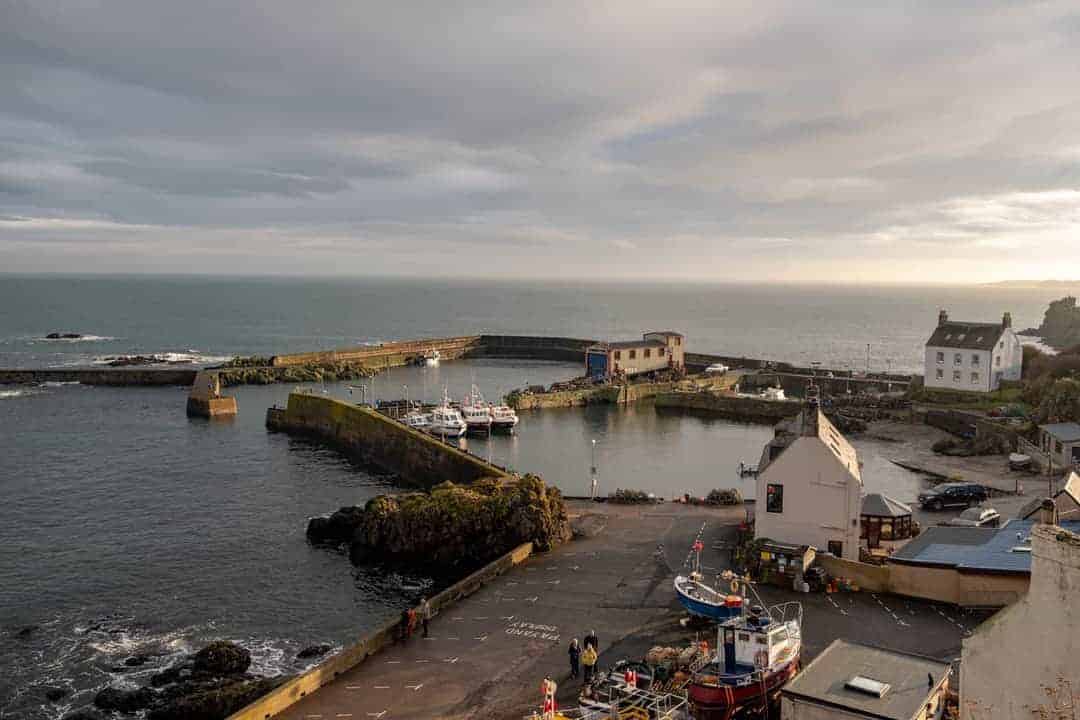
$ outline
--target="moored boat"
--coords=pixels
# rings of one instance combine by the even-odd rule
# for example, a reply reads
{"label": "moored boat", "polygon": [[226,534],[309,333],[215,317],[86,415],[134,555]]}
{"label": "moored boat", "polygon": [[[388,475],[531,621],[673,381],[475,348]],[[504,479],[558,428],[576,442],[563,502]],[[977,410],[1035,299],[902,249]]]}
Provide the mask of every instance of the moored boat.
{"label": "moored boat", "polygon": [[425,430],[430,427],[432,420],[431,414],[416,411],[412,411],[404,416],[402,420],[407,426],[420,430]]}
{"label": "moored boat", "polygon": [[473,384],[470,394],[466,401],[461,406],[461,413],[467,427],[467,431],[473,433],[488,434],[492,428],[492,418],[488,406],[485,402],[477,386]]}
{"label": "moored boat", "polygon": [[512,408],[504,404],[494,405],[489,407],[489,412],[491,419],[491,429],[496,431],[513,432],[519,421],[517,414]]}
{"label": "moored boat", "polygon": [[450,437],[459,438],[467,432],[467,426],[460,412],[451,406],[447,395],[444,389],[443,402],[431,411],[431,422],[427,430],[430,434],[442,437]]}

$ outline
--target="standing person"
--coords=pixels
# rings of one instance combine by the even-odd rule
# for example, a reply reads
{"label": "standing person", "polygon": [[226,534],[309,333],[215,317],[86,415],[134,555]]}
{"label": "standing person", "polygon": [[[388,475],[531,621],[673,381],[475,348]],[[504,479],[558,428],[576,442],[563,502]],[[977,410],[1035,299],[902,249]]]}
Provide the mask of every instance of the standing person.
{"label": "standing person", "polygon": [[590,630],[589,634],[584,638],[584,643],[585,647],[592,646],[594,650],[599,651],[598,642],[598,638],[595,630]]}
{"label": "standing person", "polygon": [[416,628],[417,615],[415,609],[409,608],[407,612],[408,614],[408,637],[410,638]]}
{"label": "standing person", "polygon": [[429,634],[429,622],[432,617],[432,610],[429,602],[426,597],[422,597],[421,601],[420,610],[423,632],[423,637],[427,638]]}
{"label": "standing person", "polygon": [[409,611],[407,608],[402,610],[399,628],[399,639],[403,642],[408,638],[409,632]]}
{"label": "standing person", "polygon": [[585,648],[581,655],[581,661],[584,668],[584,682],[587,684],[592,680],[598,658],[598,653],[593,645],[586,643]]}
{"label": "standing person", "polygon": [[557,689],[557,685],[553,679],[548,675],[543,680],[541,686],[543,697],[543,717],[547,720],[553,720],[557,709],[555,698]]}
{"label": "standing person", "polygon": [[576,637],[571,642],[568,651],[570,667],[570,677],[573,679],[578,679],[580,672],[579,662],[580,664],[581,650]]}

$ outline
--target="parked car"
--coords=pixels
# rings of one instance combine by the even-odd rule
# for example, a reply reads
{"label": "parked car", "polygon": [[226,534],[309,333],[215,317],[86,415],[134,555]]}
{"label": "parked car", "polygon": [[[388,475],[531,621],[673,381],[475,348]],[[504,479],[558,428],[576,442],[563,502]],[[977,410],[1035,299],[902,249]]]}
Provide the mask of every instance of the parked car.
{"label": "parked car", "polygon": [[948,520],[945,524],[953,526],[976,527],[988,527],[995,528],[1000,526],[1001,517],[999,512],[996,509],[988,507],[972,507],[963,511],[958,517]]}
{"label": "parked car", "polygon": [[708,366],[704,371],[708,374],[723,374],[727,372],[730,368],[725,364],[721,363],[717,363]]}
{"label": "parked car", "polygon": [[923,509],[934,510],[939,510],[952,507],[970,507],[986,500],[988,496],[986,488],[976,483],[944,483],[919,494],[918,500]]}

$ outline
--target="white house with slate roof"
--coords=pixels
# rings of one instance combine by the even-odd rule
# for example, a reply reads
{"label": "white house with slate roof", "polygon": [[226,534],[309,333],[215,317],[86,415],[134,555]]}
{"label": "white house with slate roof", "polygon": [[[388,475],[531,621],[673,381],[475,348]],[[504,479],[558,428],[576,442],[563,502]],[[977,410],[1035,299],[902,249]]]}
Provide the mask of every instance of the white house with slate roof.
{"label": "white house with slate roof", "polygon": [[1023,354],[1021,344],[1012,327],[1011,313],[1004,313],[1001,324],[951,321],[945,310],[941,310],[937,327],[927,342],[925,348],[925,366],[924,383],[926,388],[988,393],[997,390],[1003,380],[1020,380]]}
{"label": "white house with slate roof", "polygon": [[856,451],[824,415],[815,401],[811,398],[797,418],[776,426],[774,438],[763,449],[756,482],[755,537],[793,545],[806,545],[848,560],[859,560],[859,523],[862,494],[861,472]]}

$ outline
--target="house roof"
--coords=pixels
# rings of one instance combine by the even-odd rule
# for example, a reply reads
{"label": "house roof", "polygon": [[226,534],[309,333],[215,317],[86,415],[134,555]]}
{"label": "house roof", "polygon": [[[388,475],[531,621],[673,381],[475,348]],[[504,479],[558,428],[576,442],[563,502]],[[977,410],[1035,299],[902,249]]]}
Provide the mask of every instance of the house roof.
{"label": "house roof", "polygon": [[776,426],[774,437],[764,448],[758,467],[759,474],[763,471],[800,437],[812,437],[817,439],[830,450],[840,463],[853,477],[861,482],[861,474],[856,450],[826,417],[819,407],[808,405],[793,419],[783,421]]}
{"label": "house roof", "polygon": [[872,493],[863,498],[861,514],[866,516],[885,517],[900,517],[913,515],[911,507],[899,501],[880,493]]}
{"label": "house roof", "polygon": [[1040,425],[1039,428],[1059,441],[1068,443],[1080,441],[1080,424],[1072,422],[1066,423],[1059,423]]}
{"label": "house roof", "polygon": [[[1026,542],[1035,523],[1030,520],[1013,520],[998,528],[942,526],[931,527],[905,545],[888,558],[886,562],[948,568],[954,568],[962,572],[977,572],[1015,574],[1030,574],[1031,552],[1015,552],[1013,548],[1031,545]],[[1071,530],[1080,530],[1080,522],[1064,522],[1061,526]]]}
{"label": "house roof", "polygon": [[671,336],[684,337],[683,334],[675,331],[667,330],[661,330],[657,331],[650,331],[643,334],[648,335],[660,335]]}
{"label": "house roof", "polygon": [[937,327],[927,342],[926,346],[976,350],[992,350],[1005,330],[1004,326],[999,323],[978,323],[947,321]]}
{"label": "house roof", "polygon": [[661,341],[655,340],[634,340],[632,341],[621,341],[611,342],[604,344],[611,349],[625,349],[648,348],[654,347],[661,348],[666,347],[666,344]]}
{"label": "house roof", "polygon": [[[1054,494],[1052,499],[1056,506],[1060,521],[1080,520],[1080,474],[1074,471],[1069,476],[1064,485],[1058,492]],[[1035,497],[1021,508],[1017,515],[1021,520],[1036,519],[1045,497]]]}
{"label": "house roof", "polygon": [[[950,674],[950,663],[931,658],[838,639],[833,642],[781,691],[789,699],[801,699],[833,708],[847,710],[863,717],[891,720],[911,720],[920,715],[932,693]],[[880,697],[848,688],[845,684],[856,675],[889,684],[888,690]]]}

